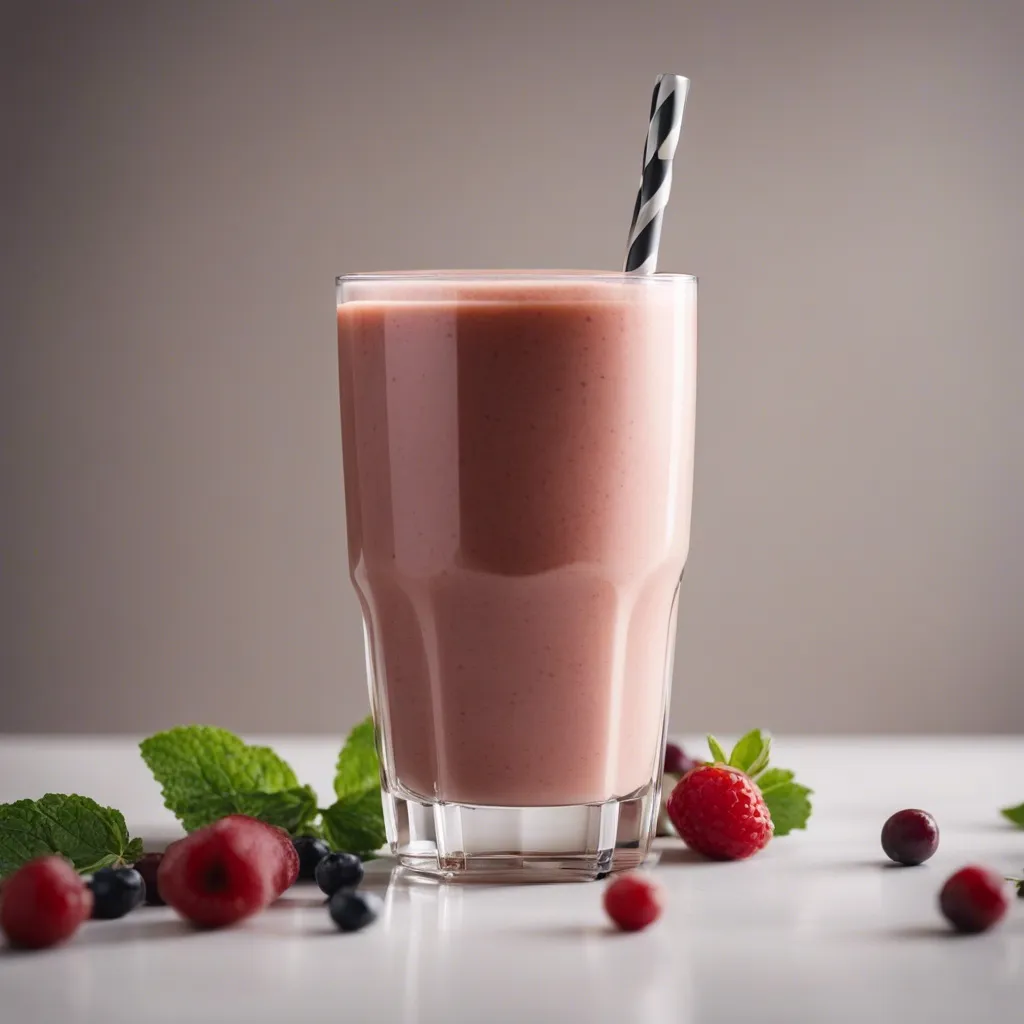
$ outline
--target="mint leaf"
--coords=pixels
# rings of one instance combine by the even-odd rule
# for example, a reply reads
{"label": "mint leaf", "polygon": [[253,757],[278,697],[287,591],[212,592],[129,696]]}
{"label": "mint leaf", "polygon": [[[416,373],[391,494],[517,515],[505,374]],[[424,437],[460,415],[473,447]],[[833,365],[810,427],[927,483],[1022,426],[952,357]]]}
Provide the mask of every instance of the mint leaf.
{"label": "mint leaf", "polygon": [[773,822],[775,837],[785,836],[795,829],[805,829],[812,810],[809,796],[813,791],[791,780],[782,781],[761,790]]}
{"label": "mint leaf", "polygon": [[0,806],[0,877],[7,874],[33,858],[49,854],[59,854],[68,859],[80,873],[91,873],[103,867],[133,862],[142,855],[142,840],[130,840],[123,816],[114,809],[105,807],[86,797],[77,795],[47,794],[38,801],[24,800]]}
{"label": "mint leaf", "polygon": [[37,811],[35,800],[21,800],[16,802],[0,805],[0,877],[4,877],[25,863],[37,857],[56,852],[50,844],[48,825],[45,818]]}
{"label": "mint leaf", "polygon": [[371,716],[352,729],[338,758],[334,783],[335,793],[339,799],[371,790],[378,790],[380,783],[380,773],[379,762],[376,750],[374,728]]}
{"label": "mint leaf", "polygon": [[[228,814],[235,813],[247,814],[291,830],[299,828],[315,814],[315,796],[308,787],[301,787],[291,767],[269,748],[249,745],[227,730],[209,726],[183,726],[156,734],[140,743],[141,754],[161,787],[165,804],[179,819],[187,831],[192,831]],[[266,799],[271,795],[279,796],[277,800]]]}
{"label": "mint leaf", "polygon": [[765,789],[766,790],[794,780],[794,772],[783,769],[775,768],[770,768],[757,775],[755,781],[764,794]]}
{"label": "mint leaf", "polygon": [[750,775],[755,775],[767,766],[769,758],[771,741],[769,736],[763,735],[760,729],[754,729],[740,739],[731,753],[728,764]]}
{"label": "mint leaf", "polygon": [[715,763],[729,764],[729,760],[724,750],[714,736],[709,734],[707,738],[712,757],[712,761]]}
{"label": "mint leaf", "polygon": [[1014,807],[1006,808],[1001,811],[1002,815],[1015,825],[1024,828],[1024,803]]}
{"label": "mint leaf", "polygon": [[375,852],[387,841],[380,793],[378,788],[340,799],[327,809],[322,810],[321,826],[325,840],[333,850],[365,855]]}
{"label": "mint leaf", "polygon": [[191,831],[232,814],[243,814],[280,827],[293,834],[304,831],[317,814],[317,798],[311,787],[303,786],[271,793],[256,791],[235,793],[205,797],[191,803],[188,807],[186,828]]}

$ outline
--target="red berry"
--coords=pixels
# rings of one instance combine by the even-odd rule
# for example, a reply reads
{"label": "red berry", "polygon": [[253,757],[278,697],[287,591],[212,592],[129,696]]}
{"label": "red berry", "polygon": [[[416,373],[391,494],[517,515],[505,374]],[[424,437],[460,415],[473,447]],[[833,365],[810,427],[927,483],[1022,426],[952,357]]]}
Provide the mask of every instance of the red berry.
{"label": "red berry", "polygon": [[12,945],[35,949],[48,947],[68,939],[92,912],[93,894],[68,861],[58,856],[46,856],[26,863],[5,881],[0,909],[0,926]]}
{"label": "red berry", "polygon": [[897,863],[909,866],[916,866],[929,859],[937,851],[939,840],[939,831],[934,818],[925,811],[914,809],[905,809],[895,813],[885,822],[881,834],[881,843],[884,851],[889,858]]}
{"label": "red berry", "polygon": [[674,789],[667,803],[668,814],[679,836],[695,851],[713,859],[728,860],[746,859],[761,849],[770,841],[773,831],[770,814],[759,789],[749,777],[737,769],[719,764],[698,767],[683,777]]}
{"label": "red berry", "polygon": [[296,882],[300,868],[299,856],[288,833],[284,829],[245,815],[235,814],[220,820],[252,823],[266,830],[279,846],[280,863],[274,877],[275,896],[279,896]]}
{"label": "red berry", "polygon": [[623,931],[639,931],[660,918],[664,902],[664,893],[660,886],[650,878],[640,873],[629,873],[621,876],[610,883],[604,891],[603,900],[604,908],[614,923]]}
{"label": "red berry", "polygon": [[939,902],[941,912],[956,930],[963,933],[977,933],[989,929],[1003,918],[1010,905],[1008,886],[1000,875],[983,867],[972,865],[960,869],[946,881],[940,893]]}
{"label": "red berry", "polygon": [[157,877],[160,864],[165,854],[159,853],[147,853],[132,866],[142,877],[145,888],[145,903],[149,906],[163,906],[165,902],[160,894]]}
{"label": "red berry", "polygon": [[281,863],[280,845],[265,825],[237,816],[233,819],[223,819],[193,833],[167,850],[158,870],[158,886],[163,899],[183,916],[199,926],[216,927],[232,924],[261,910],[276,897]]}

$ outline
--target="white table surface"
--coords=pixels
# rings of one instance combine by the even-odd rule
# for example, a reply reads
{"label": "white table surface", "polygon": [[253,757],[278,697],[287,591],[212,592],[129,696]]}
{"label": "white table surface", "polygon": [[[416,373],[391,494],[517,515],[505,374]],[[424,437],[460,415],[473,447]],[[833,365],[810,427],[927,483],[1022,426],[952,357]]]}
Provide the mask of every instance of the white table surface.
{"label": "white table surface", "polygon": [[[601,907],[602,882],[503,888],[413,883],[384,858],[372,865],[367,884],[385,898],[385,914],[375,926],[354,936],[335,933],[315,886],[300,885],[255,920],[221,932],[193,932],[167,908],[142,908],[119,922],[89,922],[68,945],[41,954],[0,951],[0,1022],[244,1022],[250,1024],[315,1021],[481,1024],[577,1022],[704,1024],[833,1024],[879,1022],[1007,1024],[1024,1016],[1024,900],[998,930],[978,937],[952,937],[936,911],[936,894],[944,878],[966,862],[982,862],[1007,875],[1024,869],[1024,832],[1000,822],[997,808],[1024,800],[1024,740],[1004,738],[820,740],[775,738],[776,760],[815,788],[816,810],[809,831],[778,840],[749,862],[717,865],[694,858],[676,841],[663,841],[655,874],[668,891],[668,909],[660,922],[639,935],[618,935],[607,926]],[[0,802],[56,791],[78,791],[123,810],[133,833],[164,842],[178,833],[130,739],[0,738]],[[936,815],[942,834],[939,852],[927,865],[912,870],[886,866],[877,838],[886,815],[904,806],[922,806]],[[252,738],[273,744],[320,793],[328,794],[337,740]]]}

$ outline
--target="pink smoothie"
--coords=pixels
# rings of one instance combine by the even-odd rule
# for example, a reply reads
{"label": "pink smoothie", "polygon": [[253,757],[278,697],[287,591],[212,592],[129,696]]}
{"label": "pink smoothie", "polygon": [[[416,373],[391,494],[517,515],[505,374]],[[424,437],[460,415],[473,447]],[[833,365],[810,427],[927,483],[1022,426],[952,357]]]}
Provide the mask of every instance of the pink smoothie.
{"label": "pink smoothie", "polygon": [[605,279],[489,280],[432,286],[366,285],[337,310],[349,563],[364,615],[374,704],[385,736],[385,772],[390,790],[423,800],[513,807],[589,803],[626,796],[648,785],[658,772],[674,641],[677,590],[689,545],[695,386],[695,284],[690,278],[636,282],[611,275]]}

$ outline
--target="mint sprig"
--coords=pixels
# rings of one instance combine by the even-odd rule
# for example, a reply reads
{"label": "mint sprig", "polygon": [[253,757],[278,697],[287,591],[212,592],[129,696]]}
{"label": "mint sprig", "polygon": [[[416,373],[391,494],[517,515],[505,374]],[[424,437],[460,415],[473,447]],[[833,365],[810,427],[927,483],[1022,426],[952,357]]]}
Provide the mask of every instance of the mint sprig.
{"label": "mint sprig", "polygon": [[0,878],[8,874],[34,858],[50,854],[63,855],[80,873],[93,873],[101,868],[136,861],[143,855],[141,839],[130,839],[123,816],[115,809],[103,806],[88,797],[50,793],[38,800],[27,799],[0,805]]}
{"label": "mint sprig", "polygon": [[1019,827],[1024,828],[1024,803],[1017,806],[1002,809],[1001,814],[1008,820]]}
{"label": "mint sprig", "polygon": [[760,788],[772,819],[775,837],[785,836],[797,829],[805,829],[812,811],[810,797],[812,790],[796,782],[793,771],[770,767],[771,737],[767,732],[755,729],[742,736],[728,756],[713,735],[708,737],[709,747],[714,761],[739,769],[750,776]]}
{"label": "mint sprig", "polygon": [[385,843],[386,836],[380,790],[380,770],[372,718],[367,718],[353,729],[349,735],[337,761],[334,785],[337,801],[322,811],[321,827],[325,839],[333,848],[366,854],[373,853]]}
{"label": "mint sprig", "polygon": [[316,816],[316,795],[310,787],[300,785],[291,767],[270,748],[248,744],[229,731],[214,726],[180,726],[151,736],[139,744],[142,756],[160,785],[166,806],[175,814],[187,831],[192,831],[230,814],[246,814],[293,832],[298,831]]}
{"label": "mint sprig", "polygon": [[334,784],[337,800],[330,807],[319,809],[316,794],[310,786],[301,785],[290,765],[270,748],[249,744],[228,730],[207,726],[181,726],[154,735],[140,743],[141,754],[161,787],[166,806],[178,817],[186,831],[193,831],[229,814],[246,814],[296,834],[320,835],[335,849],[369,856],[386,841],[380,791],[380,772],[371,718],[354,727],[337,759]]}

